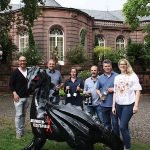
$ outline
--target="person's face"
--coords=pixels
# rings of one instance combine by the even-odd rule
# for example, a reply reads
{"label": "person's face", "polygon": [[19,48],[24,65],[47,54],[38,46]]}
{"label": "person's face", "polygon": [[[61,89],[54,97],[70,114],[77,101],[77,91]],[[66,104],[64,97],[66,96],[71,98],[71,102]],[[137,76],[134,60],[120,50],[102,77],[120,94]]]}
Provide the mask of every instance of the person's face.
{"label": "person's face", "polygon": [[110,64],[104,63],[103,66],[104,73],[109,73],[107,74],[111,73],[112,69],[112,65]]}
{"label": "person's face", "polygon": [[53,70],[54,69],[56,64],[55,63],[53,60],[50,60],[47,65],[49,70]]}
{"label": "person's face", "polygon": [[19,67],[24,68],[22,69],[26,68],[26,62],[27,64],[26,59],[24,56],[21,56],[19,59],[18,64],[19,62]]}
{"label": "person's face", "polygon": [[77,75],[76,69],[71,69],[70,76],[71,74],[71,77],[75,78]]}
{"label": "person's face", "polygon": [[127,63],[123,61],[122,60],[119,64],[119,68],[122,73],[125,73],[127,70]]}
{"label": "person's face", "polygon": [[98,68],[96,66],[92,66],[91,69],[91,76],[95,78],[96,76],[97,78],[98,72]]}

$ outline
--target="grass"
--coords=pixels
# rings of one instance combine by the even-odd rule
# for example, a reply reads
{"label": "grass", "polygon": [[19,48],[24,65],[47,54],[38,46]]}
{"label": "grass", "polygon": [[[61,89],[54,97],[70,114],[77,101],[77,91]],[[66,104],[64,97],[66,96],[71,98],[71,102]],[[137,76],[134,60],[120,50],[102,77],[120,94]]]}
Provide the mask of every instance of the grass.
{"label": "grass", "polygon": [[[27,126],[26,134],[25,135],[22,139],[18,140],[15,138],[15,134],[14,123],[11,122],[13,121],[8,120],[5,118],[0,118],[0,150],[20,150],[24,147],[29,144],[32,138],[32,135],[31,130],[29,126]],[[71,150],[71,148],[64,142],[60,143],[53,141],[47,141],[45,145],[43,150]],[[142,142],[140,142],[134,141],[132,145],[132,150],[150,150],[150,144],[142,144]],[[108,148],[105,148],[101,145],[103,144],[96,144],[95,146],[95,150],[108,150]]]}

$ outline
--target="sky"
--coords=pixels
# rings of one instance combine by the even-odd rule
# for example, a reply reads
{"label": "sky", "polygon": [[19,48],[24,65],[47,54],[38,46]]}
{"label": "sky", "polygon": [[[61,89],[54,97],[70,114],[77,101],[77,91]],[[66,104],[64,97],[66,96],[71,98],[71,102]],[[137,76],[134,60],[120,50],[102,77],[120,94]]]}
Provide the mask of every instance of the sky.
{"label": "sky", "polygon": [[[62,6],[65,7],[77,8],[82,9],[99,10],[121,10],[123,7],[123,5],[126,1],[127,3],[127,0],[54,0],[57,2]],[[20,2],[20,0],[11,0],[12,3],[16,4]]]}

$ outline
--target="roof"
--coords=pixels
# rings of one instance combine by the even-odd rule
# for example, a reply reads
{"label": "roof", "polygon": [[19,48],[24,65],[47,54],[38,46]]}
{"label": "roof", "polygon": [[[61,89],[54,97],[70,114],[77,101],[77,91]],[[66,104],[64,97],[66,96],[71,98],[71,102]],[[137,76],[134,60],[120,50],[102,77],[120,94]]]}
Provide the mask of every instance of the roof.
{"label": "roof", "polygon": [[121,10],[115,11],[105,11],[93,10],[81,9],[81,11],[82,11],[90,15],[90,16],[96,18],[94,19],[103,20],[107,20],[120,21],[124,21],[124,17],[122,11]]}
{"label": "roof", "polygon": [[[125,20],[125,16],[124,16],[122,11],[121,10],[107,11],[93,10],[83,9],[79,9],[83,12],[87,14],[95,19],[100,20],[115,21],[119,21],[124,22]],[[62,7],[61,5],[54,0],[45,0],[45,5],[43,6],[54,7]],[[16,10],[24,6],[21,4],[12,4],[12,10]],[[146,17],[144,17],[140,18],[140,21],[150,21],[150,16]]]}
{"label": "roof", "polygon": [[54,0],[45,0],[45,6],[58,7],[63,7],[61,5]]}
{"label": "roof", "polygon": [[[54,0],[45,0],[45,2],[44,6],[58,7],[63,7],[61,5]],[[12,10],[16,10],[22,8],[23,6],[23,4],[21,3],[19,4],[12,4]],[[39,6],[42,6],[40,3]]]}
{"label": "roof", "polygon": [[[82,11],[86,13],[92,17],[94,17],[94,19],[103,20],[118,21],[125,21],[125,16],[124,16],[122,11],[121,10],[107,11],[92,10],[83,9],[79,9]],[[146,17],[142,17],[142,19],[140,16],[140,21],[145,21],[150,20],[150,16]]]}

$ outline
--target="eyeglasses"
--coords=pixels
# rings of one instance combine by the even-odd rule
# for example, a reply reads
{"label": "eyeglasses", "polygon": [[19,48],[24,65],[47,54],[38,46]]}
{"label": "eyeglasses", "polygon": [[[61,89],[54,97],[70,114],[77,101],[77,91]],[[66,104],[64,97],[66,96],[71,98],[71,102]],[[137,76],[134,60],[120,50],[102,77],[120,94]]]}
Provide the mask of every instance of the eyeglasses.
{"label": "eyeglasses", "polygon": [[128,64],[118,64],[122,66],[126,66]]}
{"label": "eyeglasses", "polygon": [[21,62],[26,62],[26,60],[18,60]]}

